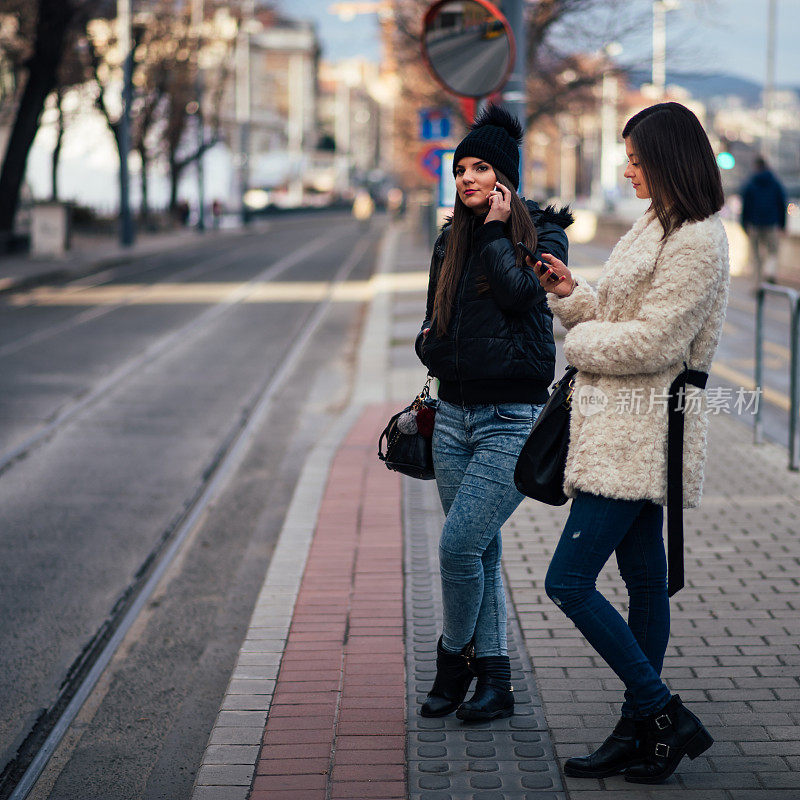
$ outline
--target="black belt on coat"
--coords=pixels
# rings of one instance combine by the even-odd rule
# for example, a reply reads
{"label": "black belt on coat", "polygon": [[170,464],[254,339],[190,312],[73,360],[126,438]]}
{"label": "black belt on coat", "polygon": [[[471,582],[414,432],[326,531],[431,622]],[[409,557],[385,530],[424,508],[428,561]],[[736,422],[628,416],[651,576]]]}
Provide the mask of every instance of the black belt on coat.
{"label": "black belt on coat", "polygon": [[684,585],[684,571],[683,550],[684,546],[683,515],[683,461],[684,413],[686,406],[686,386],[689,384],[704,390],[708,379],[708,373],[691,369],[684,361],[684,370],[675,378],[670,387],[668,406],[667,464],[668,573],[668,595],[673,597]]}

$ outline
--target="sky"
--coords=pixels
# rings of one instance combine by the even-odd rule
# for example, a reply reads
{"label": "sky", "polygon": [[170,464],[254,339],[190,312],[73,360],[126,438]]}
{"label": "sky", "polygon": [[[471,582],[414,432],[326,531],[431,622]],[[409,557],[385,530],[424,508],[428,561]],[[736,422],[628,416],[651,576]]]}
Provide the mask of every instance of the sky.
{"label": "sky", "polygon": [[[766,74],[767,22],[768,0],[681,0],[681,6],[667,15],[668,45],[667,65],[670,71],[723,72],[763,83]],[[279,4],[288,15],[314,20],[323,46],[323,58],[335,61],[355,54],[377,61],[380,57],[380,46],[376,16],[372,14],[359,15],[352,22],[344,22],[328,10],[336,0],[306,0],[302,3],[279,0]],[[776,81],[778,85],[800,86],[800,61],[797,57],[797,41],[800,36],[800,0],[777,0]],[[651,30],[645,25],[641,32],[624,38],[621,62],[641,64],[650,57]],[[629,0],[627,6],[647,10],[651,0]]]}

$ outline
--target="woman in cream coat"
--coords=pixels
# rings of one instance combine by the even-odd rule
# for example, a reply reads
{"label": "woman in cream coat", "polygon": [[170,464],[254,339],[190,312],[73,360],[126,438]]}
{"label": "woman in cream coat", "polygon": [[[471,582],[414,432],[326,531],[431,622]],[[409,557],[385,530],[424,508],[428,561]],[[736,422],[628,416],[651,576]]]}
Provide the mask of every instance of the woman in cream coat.
{"label": "woman in cream coat", "polygon": [[[701,498],[706,442],[705,396],[701,388],[690,387],[679,394],[672,382],[680,375],[703,385],[719,340],[727,301],[729,274],[727,239],[718,213],[724,201],[716,160],[704,130],[692,112],[677,103],[662,103],[643,110],[628,122],[623,132],[629,162],[626,172],[639,198],[651,198],[651,206],[614,248],[595,290],[549,254],[532,266],[547,290],[550,307],[568,330],[564,344],[565,358],[577,368],[564,490],[574,500],[544,584],[548,595],[567,615],[626,685],[622,716],[613,733],[594,754],[566,761],[567,775],[594,778],[623,773],[629,782],[660,783],[672,774],[684,754],[694,758],[713,743],[704,726],[659,679],[669,635],[667,564],[662,536],[663,508],[667,501],[667,399],[672,388],[683,408],[683,505],[696,506]],[[627,622],[595,588],[596,577],[613,552],[630,597]]]}

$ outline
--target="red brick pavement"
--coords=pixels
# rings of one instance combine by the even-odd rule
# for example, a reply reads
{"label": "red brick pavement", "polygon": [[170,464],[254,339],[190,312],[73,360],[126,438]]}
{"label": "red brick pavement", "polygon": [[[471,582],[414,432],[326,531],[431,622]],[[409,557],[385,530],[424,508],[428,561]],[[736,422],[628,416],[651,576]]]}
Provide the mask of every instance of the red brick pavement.
{"label": "red brick pavement", "polygon": [[250,800],[386,800],[406,798],[405,715],[401,487],[399,476],[388,471],[376,457],[377,435],[394,409],[383,405],[368,407],[341,445],[333,462],[283,656],[250,796]]}

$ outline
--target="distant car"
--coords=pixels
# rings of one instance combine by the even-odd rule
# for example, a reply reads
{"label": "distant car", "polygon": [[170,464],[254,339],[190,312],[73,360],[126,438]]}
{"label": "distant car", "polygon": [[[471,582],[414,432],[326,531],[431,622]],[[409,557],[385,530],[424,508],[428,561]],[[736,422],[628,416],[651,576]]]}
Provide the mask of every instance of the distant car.
{"label": "distant car", "polygon": [[506,32],[502,22],[499,20],[493,20],[492,22],[488,23],[484,26],[484,31],[482,35],[482,39],[492,39],[501,36]]}

